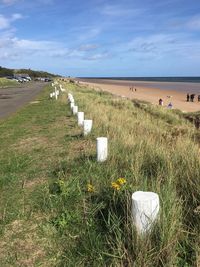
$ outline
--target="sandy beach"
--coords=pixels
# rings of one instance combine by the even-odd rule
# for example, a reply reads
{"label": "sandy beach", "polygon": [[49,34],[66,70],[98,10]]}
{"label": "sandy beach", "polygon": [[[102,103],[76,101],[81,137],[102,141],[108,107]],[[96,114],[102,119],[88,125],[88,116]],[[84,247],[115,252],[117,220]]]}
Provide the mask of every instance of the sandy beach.
{"label": "sandy beach", "polygon": [[[164,83],[160,86],[160,83],[156,84],[156,82],[145,82],[146,87],[143,82],[138,82],[140,81],[134,82],[132,81],[122,80],[94,79],[89,80],[79,79],[79,83],[89,86],[89,87],[97,90],[101,89],[101,90],[109,92],[113,94],[123,96],[132,99],[136,99],[140,100],[147,101],[157,106],[160,98],[162,99],[164,104],[163,107],[167,107],[170,102],[172,103],[174,109],[178,109],[184,112],[194,112],[200,110],[200,102],[197,101],[197,94],[196,94],[194,102],[186,102],[186,91],[183,87],[183,91],[179,90],[166,89],[164,88],[170,87],[169,84],[171,83]],[[191,92],[195,92],[195,87],[198,93],[200,84],[191,84],[192,90]],[[130,90],[130,85],[132,86],[134,83],[133,90],[134,91]],[[154,88],[154,86],[160,87],[161,88]],[[173,87],[172,82],[171,87]],[[181,83],[179,83],[181,88]],[[183,84],[182,85],[184,88]],[[176,87],[177,89],[177,84]],[[136,92],[135,90],[136,87]]]}

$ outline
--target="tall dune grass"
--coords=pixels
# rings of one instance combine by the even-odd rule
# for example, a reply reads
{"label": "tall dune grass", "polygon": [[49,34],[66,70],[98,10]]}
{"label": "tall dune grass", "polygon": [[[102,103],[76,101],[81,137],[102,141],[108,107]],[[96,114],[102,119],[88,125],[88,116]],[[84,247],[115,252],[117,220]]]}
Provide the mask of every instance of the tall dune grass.
{"label": "tall dune grass", "polygon": [[[78,142],[82,143],[86,140],[92,144],[87,152],[82,151],[74,161],[72,175],[65,174],[60,178],[67,184],[71,178],[79,189],[80,198],[78,202],[83,213],[82,224],[75,247],[79,256],[73,264],[106,266],[197,266],[199,257],[198,250],[200,231],[199,209],[200,201],[200,173],[199,144],[193,139],[196,129],[177,112],[146,104],[136,104],[129,100],[114,97],[106,93],[98,92],[77,86],[68,88],[73,93],[80,110],[85,112],[85,117],[94,121],[93,134],[85,139],[81,138],[74,143],[75,147]],[[148,235],[139,238],[134,228],[131,217],[131,193],[138,190],[158,192],[161,203],[161,210],[159,220]],[[99,136],[107,136],[109,141],[109,157],[106,163],[101,164],[95,163],[95,138]],[[127,180],[126,186],[117,191],[111,187],[111,183],[121,176]],[[94,193],[86,192],[87,182],[95,187]],[[68,258],[68,251],[63,254]]]}

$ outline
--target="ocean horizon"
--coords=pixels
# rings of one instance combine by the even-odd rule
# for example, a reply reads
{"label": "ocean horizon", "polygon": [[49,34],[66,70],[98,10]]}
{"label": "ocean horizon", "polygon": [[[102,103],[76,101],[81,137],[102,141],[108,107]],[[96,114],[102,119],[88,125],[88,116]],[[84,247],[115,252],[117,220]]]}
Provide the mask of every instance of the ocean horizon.
{"label": "ocean horizon", "polygon": [[200,77],[79,77],[78,79],[86,82],[90,82],[106,84],[106,83],[110,84],[114,84],[118,85],[118,84],[126,86],[142,87],[151,88],[155,88],[163,90],[168,90],[177,91],[181,92],[188,93],[200,94]]}
{"label": "ocean horizon", "polygon": [[106,80],[104,79],[111,80],[118,80],[135,81],[143,81],[160,82],[177,82],[200,83],[200,77],[198,76],[186,76],[162,77],[105,77],[101,76],[103,77],[78,77],[76,78],[85,79],[99,79]]}

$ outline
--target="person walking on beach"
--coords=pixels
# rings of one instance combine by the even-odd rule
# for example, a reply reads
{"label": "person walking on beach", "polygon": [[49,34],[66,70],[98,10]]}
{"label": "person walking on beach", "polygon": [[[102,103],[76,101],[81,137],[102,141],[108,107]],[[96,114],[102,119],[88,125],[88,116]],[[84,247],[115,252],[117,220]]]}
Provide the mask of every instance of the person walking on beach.
{"label": "person walking on beach", "polygon": [[198,95],[198,102],[200,102],[200,95]]}
{"label": "person walking on beach", "polygon": [[189,102],[190,96],[188,92],[187,97],[187,102]]}
{"label": "person walking on beach", "polygon": [[167,107],[168,109],[172,109],[173,107],[172,103],[170,102]]}
{"label": "person walking on beach", "polygon": [[159,105],[163,106],[163,100],[161,99],[159,99]]}
{"label": "person walking on beach", "polygon": [[190,97],[191,102],[194,102],[195,94],[191,94]]}

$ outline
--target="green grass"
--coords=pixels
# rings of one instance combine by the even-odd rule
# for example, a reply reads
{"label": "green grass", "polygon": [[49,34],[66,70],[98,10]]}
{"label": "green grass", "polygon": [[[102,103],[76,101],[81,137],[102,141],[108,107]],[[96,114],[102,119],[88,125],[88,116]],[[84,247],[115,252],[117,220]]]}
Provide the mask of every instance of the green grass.
{"label": "green grass", "polygon": [[2,88],[10,86],[14,86],[18,85],[18,82],[16,81],[11,80],[4,78],[0,78],[0,88],[4,87]]}
{"label": "green grass", "polygon": [[[84,111],[86,119],[93,119],[94,126],[92,132],[88,137],[84,137],[75,117],[71,115],[70,107],[66,103],[66,94],[62,95],[57,102],[48,98],[51,88],[47,87],[38,99],[38,103],[29,105],[14,116],[0,123],[0,185],[1,189],[0,202],[0,266],[135,266],[156,266],[176,266],[181,267],[198,266],[200,262],[200,217],[200,169],[198,132],[192,124],[183,118],[182,113],[143,103],[135,102],[114,97],[107,93],[98,92],[77,85],[62,83],[64,87],[73,94],[80,111]],[[137,235],[131,217],[131,194],[137,190],[152,191],[159,194],[161,207],[160,215],[151,232],[142,238]],[[109,141],[109,159],[103,163],[96,163],[95,143],[98,136],[107,136]],[[127,182],[117,191],[110,185],[120,177],[124,177]],[[87,192],[88,183],[94,186],[94,192]]]}

